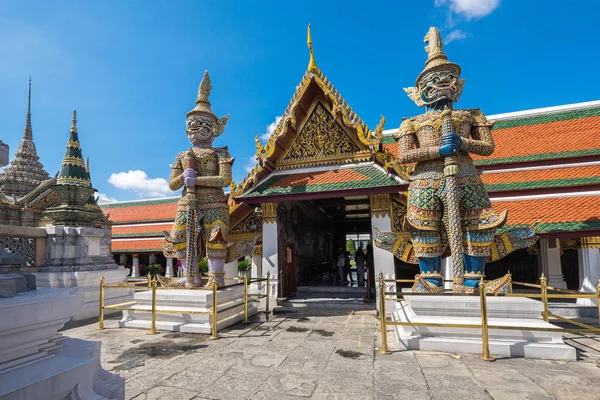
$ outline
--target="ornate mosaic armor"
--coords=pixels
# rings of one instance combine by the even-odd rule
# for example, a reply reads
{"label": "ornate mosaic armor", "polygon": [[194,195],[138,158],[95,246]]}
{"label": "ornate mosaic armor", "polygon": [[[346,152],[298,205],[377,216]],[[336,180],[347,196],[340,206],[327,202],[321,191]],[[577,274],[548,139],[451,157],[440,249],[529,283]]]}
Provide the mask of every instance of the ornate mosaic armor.
{"label": "ornate mosaic armor", "polygon": [[[416,257],[422,274],[416,276],[413,290],[429,292],[443,291],[444,285],[441,267],[441,256],[449,249],[452,255],[453,291],[476,292],[483,276],[486,259],[498,257],[504,242],[513,243],[509,236],[495,237],[496,229],[506,222],[507,212],[495,213],[483,184],[469,154],[487,156],[493,154],[494,146],[491,130],[493,125],[479,109],[465,110],[454,110],[453,105],[460,97],[464,83],[460,76],[460,66],[450,62],[444,53],[440,32],[432,26],[425,37],[427,58],[424,70],[418,76],[415,87],[405,89],[410,98],[420,107],[426,106],[425,114],[404,120],[395,136],[398,141],[398,161],[403,164],[417,163],[410,177],[406,215],[402,229],[410,238],[410,244],[399,234],[392,232],[376,232],[375,242],[380,247],[391,251],[401,258]],[[524,246],[532,241],[535,233],[529,232],[523,240],[514,241],[516,246]],[[510,280],[510,276],[501,279],[494,290],[503,290]]]}
{"label": "ornate mosaic armor", "polygon": [[227,234],[229,227],[229,212],[226,198],[222,188],[231,185],[231,170],[233,161],[226,147],[220,148],[212,148],[213,140],[222,133],[228,120],[229,116],[217,118],[210,108],[209,96],[212,88],[209,75],[206,71],[199,88],[195,108],[187,113],[186,134],[194,147],[188,151],[179,153],[173,163],[169,183],[171,190],[177,190],[185,186],[181,198],[178,203],[178,209],[171,234],[166,232],[162,250],[165,256],[178,258],[186,271],[186,279],[179,283],[189,287],[199,286],[201,282],[198,270],[198,260],[205,256],[208,258],[209,278],[208,286],[224,284],[224,266],[227,255]]}
{"label": "ornate mosaic armor", "polygon": [[[229,224],[229,212],[226,197],[222,188],[231,182],[231,167],[233,161],[226,147],[222,148],[193,148],[197,176],[202,179],[204,186],[195,186],[197,217],[194,223],[197,227],[195,231],[195,236],[202,254],[198,254],[200,259],[206,255],[219,258],[225,258],[225,249],[210,248],[210,252],[204,251],[209,241],[211,233],[217,227],[221,229],[225,240]],[[189,203],[186,196],[188,189],[184,188],[181,198],[178,202],[177,213],[170,237],[173,241],[173,247],[165,250],[165,257],[186,258],[186,235]],[[180,152],[173,163],[169,183],[171,190],[179,190],[183,185],[183,174],[187,152]]]}

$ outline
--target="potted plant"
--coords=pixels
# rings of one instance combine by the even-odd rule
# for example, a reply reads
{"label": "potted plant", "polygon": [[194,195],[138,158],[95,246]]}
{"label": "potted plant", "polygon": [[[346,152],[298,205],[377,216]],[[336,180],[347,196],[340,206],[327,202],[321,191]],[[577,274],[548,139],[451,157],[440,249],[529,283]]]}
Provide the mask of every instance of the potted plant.
{"label": "potted plant", "polygon": [[208,261],[206,257],[205,257],[201,259],[198,265],[198,270],[200,274],[202,277],[206,277],[208,274]]}
{"label": "potted plant", "polygon": [[244,259],[246,260],[238,261],[238,276],[239,278],[243,278],[245,276],[250,277],[250,273],[251,265],[250,260]]}
{"label": "potted plant", "polygon": [[163,267],[159,264],[150,264],[146,269],[147,273],[150,274],[151,278],[153,279],[158,275],[162,274],[163,270]]}

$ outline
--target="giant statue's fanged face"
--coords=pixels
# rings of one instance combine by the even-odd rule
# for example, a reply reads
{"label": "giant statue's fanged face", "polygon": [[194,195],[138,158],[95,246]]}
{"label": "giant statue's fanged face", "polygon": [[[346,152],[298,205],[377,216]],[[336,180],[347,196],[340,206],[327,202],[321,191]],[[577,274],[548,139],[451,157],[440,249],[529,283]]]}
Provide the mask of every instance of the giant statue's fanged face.
{"label": "giant statue's fanged face", "polygon": [[426,105],[431,105],[444,100],[452,102],[456,102],[461,95],[463,81],[461,81],[457,71],[450,69],[442,69],[444,70],[433,71],[425,75],[418,83],[418,88],[421,101]]}
{"label": "giant statue's fanged face", "polygon": [[197,147],[211,147],[214,140],[214,123],[211,117],[195,114],[197,115],[191,115],[187,118],[186,127],[186,133],[191,143]]}

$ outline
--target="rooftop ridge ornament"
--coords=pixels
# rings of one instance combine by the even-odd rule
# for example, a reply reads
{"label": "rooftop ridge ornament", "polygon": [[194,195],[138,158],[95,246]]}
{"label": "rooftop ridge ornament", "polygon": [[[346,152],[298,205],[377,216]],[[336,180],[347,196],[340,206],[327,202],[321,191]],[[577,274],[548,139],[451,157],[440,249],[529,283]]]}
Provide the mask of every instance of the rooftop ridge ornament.
{"label": "rooftop ridge ornament", "polygon": [[311,72],[317,72],[318,68],[315,59],[312,44],[311,27],[311,23],[309,23],[307,31],[307,45],[309,49],[310,57],[308,67],[308,71]]}

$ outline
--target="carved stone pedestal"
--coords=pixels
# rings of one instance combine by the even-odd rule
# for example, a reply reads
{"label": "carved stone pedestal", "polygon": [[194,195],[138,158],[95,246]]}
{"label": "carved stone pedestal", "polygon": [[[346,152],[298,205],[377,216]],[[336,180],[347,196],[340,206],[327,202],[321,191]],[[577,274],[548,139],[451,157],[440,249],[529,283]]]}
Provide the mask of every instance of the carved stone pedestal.
{"label": "carved stone pedestal", "polygon": [[[533,299],[506,297],[495,297],[490,296],[487,301],[489,325],[519,327],[515,330],[489,329],[489,345],[491,356],[576,360],[576,349],[563,343],[561,332],[533,331],[527,328],[557,328],[540,318],[543,308],[542,303]],[[405,295],[405,301],[397,302],[396,308],[392,315],[393,320],[407,322],[470,324],[477,325],[481,324],[480,309],[480,298],[476,296],[416,296]],[[434,350],[455,353],[482,353],[481,328],[460,328],[421,326],[417,327],[407,326],[395,326],[400,347],[413,350]]]}
{"label": "carved stone pedestal", "polygon": [[[48,236],[47,243],[47,258],[39,272],[35,273],[37,280],[38,287],[46,287],[57,288],[78,286],[83,294],[85,303],[83,307],[75,313],[73,320],[79,320],[99,316],[99,287],[100,277],[104,276],[106,284],[119,283],[125,282],[129,273],[128,269],[115,263],[110,254],[110,230],[100,228],[51,226],[46,228]],[[129,301],[133,299],[133,290],[125,288],[108,288],[105,293],[105,304],[109,305]]]}
{"label": "carved stone pedestal", "polygon": [[[208,314],[188,314],[184,311],[210,311],[212,307],[212,290],[204,290],[167,289],[169,290],[157,290],[157,310],[161,310],[156,316],[156,329],[166,331],[211,334],[212,316]],[[242,285],[219,290],[217,294],[218,310],[230,307],[236,303],[241,306],[228,310],[219,312],[217,325],[218,329],[222,329],[244,319],[243,295],[244,289]],[[135,293],[135,304],[130,311],[123,311],[123,317],[119,323],[119,327],[131,328],[150,329],[151,319],[151,302],[152,296],[150,291]],[[258,313],[257,302],[250,302],[248,311],[250,316]],[[181,312],[165,313],[166,310],[176,310]]]}
{"label": "carved stone pedestal", "polygon": [[100,354],[101,343],[68,338],[57,333],[79,308],[83,302],[83,295],[77,288],[55,289],[44,288],[20,294],[10,299],[0,299],[0,376],[0,398],[8,400],[33,399],[125,399],[124,378],[101,369]]}

